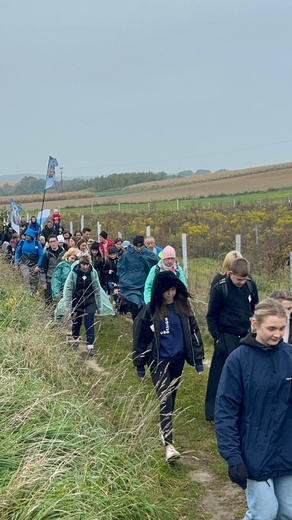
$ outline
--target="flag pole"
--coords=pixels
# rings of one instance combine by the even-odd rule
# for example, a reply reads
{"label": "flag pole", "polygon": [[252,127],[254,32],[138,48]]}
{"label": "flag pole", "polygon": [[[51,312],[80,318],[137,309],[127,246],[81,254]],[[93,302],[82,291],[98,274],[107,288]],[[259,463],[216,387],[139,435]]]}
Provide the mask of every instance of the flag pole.
{"label": "flag pole", "polygon": [[44,206],[45,196],[46,190],[50,188],[54,185],[55,181],[55,169],[58,165],[58,163],[57,159],[50,156],[49,155],[48,164],[46,178],[41,209],[40,214],[40,218],[39,222],[41,227]]}
{"label": "flag pole", "polygon": [[46,190],[44,189],[41,208],[39,220],[40,227],[41,226],[42,218],[43,211],[44,207],[45,196]]}

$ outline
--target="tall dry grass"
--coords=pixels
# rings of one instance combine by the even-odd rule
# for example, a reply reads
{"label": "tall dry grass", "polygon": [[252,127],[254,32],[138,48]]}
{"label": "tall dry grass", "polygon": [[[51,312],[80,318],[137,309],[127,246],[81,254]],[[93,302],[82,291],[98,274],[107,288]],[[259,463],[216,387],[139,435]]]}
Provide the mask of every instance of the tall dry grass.
{"label": "tall dry grass", "polygon": [[157,406],[151,395],[144,396],[142,389],[129,387],[126,391],[121,386],[129,360],[121,361],[105,372],[88,371],[78,355],[64,339],[64,335],[59,327],[52,324],[43,307],[42,299],[29,297],[14,276],[9,266],[1,265],[0,291],[4,297],[0,303],[0,358],[1,362],[0,369],[0,516],[1,520],[23,520],[55,518],[86,519],[150,519],[173,518],[177,500],[165,496],[161,483],[163,473],[160,458],[155,457],[155,447],[151,433],[151,425],[157,413]]}

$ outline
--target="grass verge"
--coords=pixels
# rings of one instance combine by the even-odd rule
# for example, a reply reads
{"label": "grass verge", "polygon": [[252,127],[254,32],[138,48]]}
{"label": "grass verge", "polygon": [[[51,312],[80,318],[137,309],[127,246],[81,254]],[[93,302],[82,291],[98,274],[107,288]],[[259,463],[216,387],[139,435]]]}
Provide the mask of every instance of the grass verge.
{"label": "grass verge", "polygon": [[[245,505],[243,492],[227,480],[226,465],[217,452],[214,430],[204,419],[204,400],[207,378],[207,367],[212,355],[212,343],[206,329],[205,316],[209,282],[221,263],[203,259],[190,261],[190,288],[196,297],[193,302],[204,339],[206,354],[206,371],[200,378],[192,367],[186,366],[178,393],[174,426],[175,443],[183,457],[177,464],[167,465],[164,460],[164,451],[158,439],[158,404],[148,373],[144,382],[137,379],[131,360],[132,340],[132,323],[121,316],[98,319],[97,328],[98,333],[96,362],[104,369],[97,371],[66,342],[64,331],[51,323],[43,308],[42,298],[30,299],[9,266],[1,262],[0,299],[0,407],[0,520],[87,519],[190,519],[205,520],[223,518],[238,520],[243,517]],[[271,287],[271,281],[261,279],[260,296],[266,296]],[[273,287],[284,285],[282,279],[273,281]]]}

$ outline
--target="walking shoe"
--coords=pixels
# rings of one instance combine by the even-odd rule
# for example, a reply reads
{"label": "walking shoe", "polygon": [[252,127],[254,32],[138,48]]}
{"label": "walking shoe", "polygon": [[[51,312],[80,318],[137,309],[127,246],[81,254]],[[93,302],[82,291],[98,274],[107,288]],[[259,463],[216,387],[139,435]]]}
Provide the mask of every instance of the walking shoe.
{"label": "walking shoe", "polygon": [[78,339],[74,339],[74,341],[72,345],[74,350],[77,350],[79,347],[79,337]]}
{"label": "walking shoe", "polygon": [[87,345],[88,355],[91,357],[93,357],[95,354],[93,345]]}
{"label": "walking shoe", "polygon": [[161,428],[159,430],[159,436],[161,440],[163,445],[165,446],[165,440],[163,432]]}
{"label": "walking shoe", "polygon": [[166,457],[166,462],[171,463],[180,458],[181,457],[180,453],[176,450],[172,444],[170,444],[166,446],[166,452],[165,459]]}

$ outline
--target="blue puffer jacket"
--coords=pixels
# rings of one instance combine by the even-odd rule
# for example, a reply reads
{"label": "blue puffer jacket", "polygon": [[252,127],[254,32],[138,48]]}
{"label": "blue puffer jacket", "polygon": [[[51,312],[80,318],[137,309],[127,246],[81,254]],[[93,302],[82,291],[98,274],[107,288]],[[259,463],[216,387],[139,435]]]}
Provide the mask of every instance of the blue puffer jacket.
{"label": "blue puffer jacket", "polygon": [[247,468],[250,479],[264,481],[268,479],[292,474],[292,347],[282,341],[276,347],[266,347],[256,341],[251,333],[240,341],[241,346],[231,353],[224,366],[217,394],[215,410],[215,423],[218,446],[220,453],[230,466],[244,462]]}

